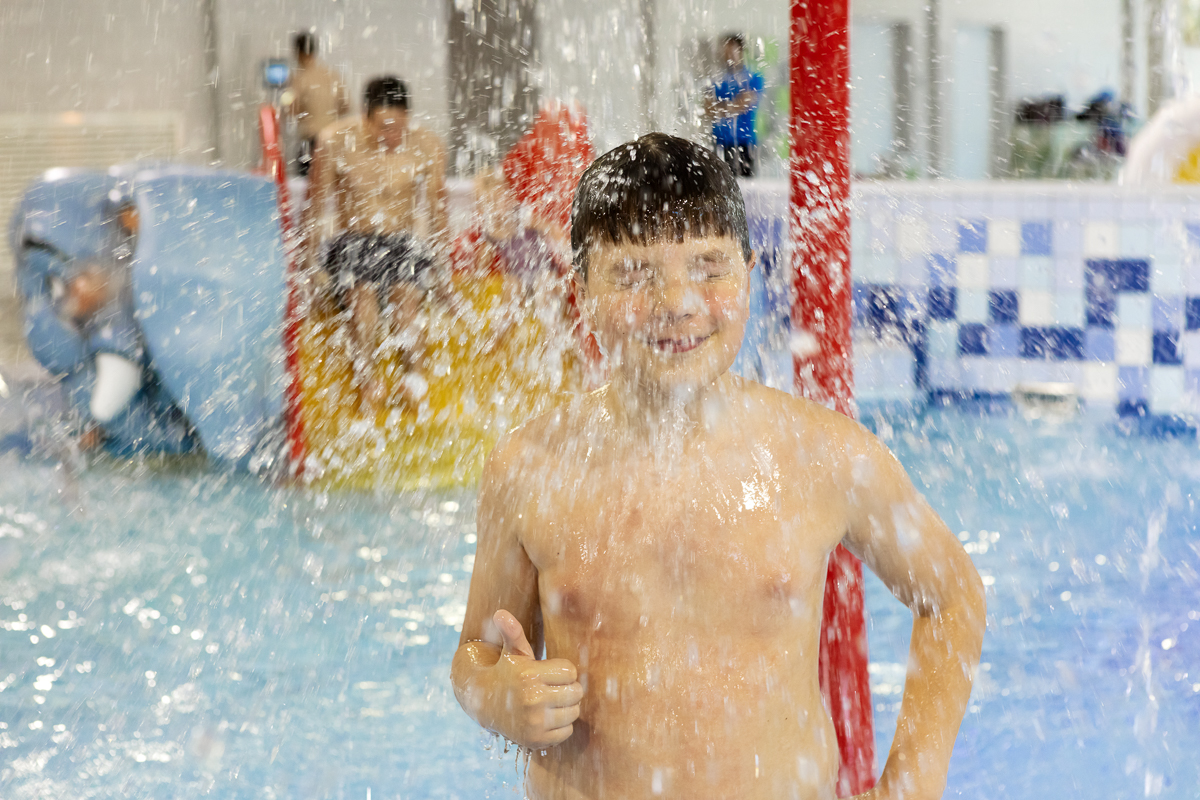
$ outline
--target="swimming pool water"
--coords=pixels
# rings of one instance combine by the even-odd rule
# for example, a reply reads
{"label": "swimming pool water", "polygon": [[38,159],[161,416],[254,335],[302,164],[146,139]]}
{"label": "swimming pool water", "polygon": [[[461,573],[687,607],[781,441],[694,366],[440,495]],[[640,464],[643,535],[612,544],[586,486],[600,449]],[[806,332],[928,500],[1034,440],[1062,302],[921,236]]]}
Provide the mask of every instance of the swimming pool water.
{"label": "swimming pool water", "polygon": [[[463,610],[473,551],[474,493],[460,490],[395,496],[317,495],[187,461],[97,459],[82,470],[69,458],[11,450],[0,454],[0,794],[6,798],[154,797],[277,798],[519,797],[520,774],[514,756],[483,749],[488,740],[457,707],[446,678]],[[921,414],[880,412],[868,418],[965,543],[988,584],[989,625],[980,675],[955,752],[947,796],[1006,798],[1196,797],[1200,776],[1194,753],[1200,749],[1200,605],[1195,500],[1200,494],[1196,441],[1127,436],[1106,421],[1084,418],[1059,426],[939,409]],[[895,723],[909,628],[908,613],[873,578],[867,583],[873,686],[881,764]]]}

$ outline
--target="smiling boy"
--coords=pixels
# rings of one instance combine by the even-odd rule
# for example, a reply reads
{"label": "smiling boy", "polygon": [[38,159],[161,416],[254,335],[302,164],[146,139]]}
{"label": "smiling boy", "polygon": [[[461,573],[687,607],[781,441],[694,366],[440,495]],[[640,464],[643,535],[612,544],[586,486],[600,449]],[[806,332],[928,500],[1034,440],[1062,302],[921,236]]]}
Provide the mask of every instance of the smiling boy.
{"label": "smiling boy", "polygon": [[984,625],[983,587],[969,559],[884,446],[850,418],[729,374],[747,322],[749,273],[753,266],[742,198],[731,171],[710,151],[681,139],[653,133],[605,154],[583,176],[572,213],[572,243],[585,317],[609,359],[608,385],[507,435],[491,455],[480,487],[477,556],[452,680],[459,702],[478,723],[533,751],[525,791],[533,798],[834,798],[839,760],[833,727],[819,691],[817,665],[827,556],[840,542],[861,557],[914,613],[909,673],[893,748],[873,797],[939,798],[980,651]]}

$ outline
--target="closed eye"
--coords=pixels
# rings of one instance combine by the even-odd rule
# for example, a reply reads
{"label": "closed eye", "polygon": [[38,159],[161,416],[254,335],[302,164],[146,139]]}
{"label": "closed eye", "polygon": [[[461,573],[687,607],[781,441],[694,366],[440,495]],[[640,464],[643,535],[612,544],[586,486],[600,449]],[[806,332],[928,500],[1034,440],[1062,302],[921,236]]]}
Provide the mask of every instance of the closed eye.
{"label": "closed eye", "polygon": [[694,281],[717,280],[729,276],[731,269],[731,265],[727,257],[706,254],[698,258],[689,269],[689,276]]}
{"label": "closed eye", "polygon": [[643,283],[651,277],[651,271],[645,263],[631,260],[625,260],[617,264],[614,270],[614,280],[619,286],[630,287]]}

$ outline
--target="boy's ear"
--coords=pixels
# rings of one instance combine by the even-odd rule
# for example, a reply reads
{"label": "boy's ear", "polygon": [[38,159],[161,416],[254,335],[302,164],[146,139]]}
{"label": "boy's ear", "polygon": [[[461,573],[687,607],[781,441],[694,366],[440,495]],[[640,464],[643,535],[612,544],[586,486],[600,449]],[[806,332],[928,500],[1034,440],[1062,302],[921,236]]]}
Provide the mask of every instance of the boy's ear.
{"label": "boy's ear", "polygon": [[756,266],[758,262],[758,252],[753,250],[752,250],[749,258],[747,262],[747,272],[748,274],[752,272]]}

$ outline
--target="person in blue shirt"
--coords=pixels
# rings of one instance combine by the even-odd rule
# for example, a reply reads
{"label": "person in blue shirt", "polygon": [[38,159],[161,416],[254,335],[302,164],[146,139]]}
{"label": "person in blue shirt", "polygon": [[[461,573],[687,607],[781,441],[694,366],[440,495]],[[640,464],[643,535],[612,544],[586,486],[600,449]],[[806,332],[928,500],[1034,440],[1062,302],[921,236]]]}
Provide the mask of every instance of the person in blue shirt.
{"label": "person in blue shirt", "polygon": [[756,148],[755,115],[763,89],[763,77],[749,70],[744,63],[744,36],[732,32],[722,38],[722,54],[725,66],[723,73],[712,83],[705,100],[705,113],[713,122],[713,132],[717,150],[736,175],[742,177],[753,177],[756,166]]}

